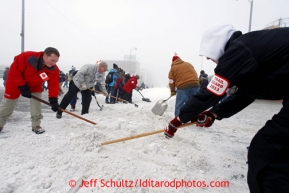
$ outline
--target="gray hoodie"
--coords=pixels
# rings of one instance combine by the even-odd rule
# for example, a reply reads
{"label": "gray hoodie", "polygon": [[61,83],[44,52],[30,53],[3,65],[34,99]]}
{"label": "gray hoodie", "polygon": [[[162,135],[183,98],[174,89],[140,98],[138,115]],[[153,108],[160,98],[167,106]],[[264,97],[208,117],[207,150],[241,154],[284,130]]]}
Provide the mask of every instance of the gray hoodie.
{"label": "gray hoodie", "polygon": [[102,91],[106,91],[105,86],[105,73],[100,73],[98,72],[98,68],[99,66],[95,64],[87,64],[81,67],[73,78],[73,80],[77,88],[78,87],[80,89],[82,84],[85,83],[88,88],[94,88],[95,83],[99,85],[99,87]]}

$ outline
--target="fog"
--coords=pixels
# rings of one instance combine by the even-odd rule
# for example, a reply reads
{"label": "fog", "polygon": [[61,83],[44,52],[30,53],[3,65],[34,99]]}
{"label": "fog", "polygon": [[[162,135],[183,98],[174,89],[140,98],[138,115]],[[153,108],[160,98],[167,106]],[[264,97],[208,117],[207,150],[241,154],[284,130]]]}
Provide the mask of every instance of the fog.
{"label": "fog", "polygon": [[[244,33],[248,32],[250,9],[250,2],[246,0],[204,0],[200,1],[192,0],[177,1],[173,0],[105,0],[27,0],[25,4],[25,50],[41,51],[50,46],[57,48],[61,55],[58,65],[62,71],[67,72],[73,64],[78,68],[87,63],[94,63],[98,60],[123,60],[126,55],[134,55],[145,72],[145,81],[148,85],[165,86],[169,83],[167,76],[170,69],[171,60],[175,52],[185,61],[190,62],[195,68],[198,74],[202,68],[209,74],[214,74],[215,64],[200,57],[199,52],[200,41],[203,31],[213,25],[223,23],[229,23]],[[0,66],[8,66],[12,63],[14,56],[21,52],[21,36],[22,2],[18,0],[0,0],[0,49],[1,55]],[[252,23],[251,31],[263,29],[268,24],[276,19],[288,17],[288,8],[286,0],[275,1],[271,0],[254,0]]]}

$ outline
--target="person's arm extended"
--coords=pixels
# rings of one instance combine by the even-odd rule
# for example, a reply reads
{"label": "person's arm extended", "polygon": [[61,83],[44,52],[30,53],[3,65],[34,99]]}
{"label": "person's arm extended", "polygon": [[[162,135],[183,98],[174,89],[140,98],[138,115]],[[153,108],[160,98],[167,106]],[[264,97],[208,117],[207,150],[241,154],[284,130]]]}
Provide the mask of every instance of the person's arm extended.
{"label": "person's arm extended", "polygon": [[216,105],[211,109],[209,110],[217,115],[217,119],[228,118],[234,115],[242,110],[252,103],[254,102],[255,98],[250,95],[250,94],[242,92],[240,89],[238,91],[229,97],[227,98],[222,102]]}
{"label": "person's arm extended", "polygon": [[180,120],[182,123],[186,123],[190,121],[204,111],[210,108],[215,105],[221,100],[224,95],[220,96],[215,95],[210,92],[205,88],[201,89],[200,89],[196,95],[191,96],[191,99],[189,100],[181,107],[179,116]]}

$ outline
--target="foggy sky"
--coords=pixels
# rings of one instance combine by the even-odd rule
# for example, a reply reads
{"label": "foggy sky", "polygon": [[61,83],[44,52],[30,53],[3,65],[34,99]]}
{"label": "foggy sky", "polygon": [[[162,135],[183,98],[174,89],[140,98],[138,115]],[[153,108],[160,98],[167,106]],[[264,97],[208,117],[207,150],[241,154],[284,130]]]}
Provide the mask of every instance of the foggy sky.
{"label": "foggy sky", "polygon": [[[199,52],[200,41],[203,31],[213,25],[225,23],[230,23],[238,30],[247,33],[249,24],[250,4],[248,0],[138,0],[25,0],[25,50],[41,51],[50,46],[57,48],[61,54],[58,65],[62,71],[67,72],[73,64],[78,68],[88,63],[94,63],[98,60],[124,60],[124,55],[135,54],[142,68],[146,70],[147,85],[165,86],[169,83],[167,76],[170,69],[171,60],[175,52],[184,60],[191,63],[199,74],[201,67],[209,74],[213,74],[215,64],[200,57]],[[1,55],[0,66],[10,66],[14,57],[21,52],[21,36],[22,0],[0,0],[0,47]],[[254,0],[252,24],[251,31],[260,30],[273,21],[282,18],[287,18],[289,13],[288,0]],[[134,46],[138,50],[131,50]]]}

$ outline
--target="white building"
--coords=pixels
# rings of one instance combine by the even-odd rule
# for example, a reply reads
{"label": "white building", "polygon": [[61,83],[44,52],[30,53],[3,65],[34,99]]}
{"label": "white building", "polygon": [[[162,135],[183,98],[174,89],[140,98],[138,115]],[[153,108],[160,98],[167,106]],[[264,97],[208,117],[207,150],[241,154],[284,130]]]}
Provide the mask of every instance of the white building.
{"label": "white building", "polygon": [[134,61],[126,60],[102,60],[105,61],[107,63],[108,67],[109,70],[113,68],[113,63],[117,64],[119,68],[123,69],[126,73],[131,73],[129,74],[134,75],[138,74],[140,77],[140,79],[138,81],[138,85],[140,85],[145,79],[145,74],[143,70],[141,70],[139,61],[132,60]]}

